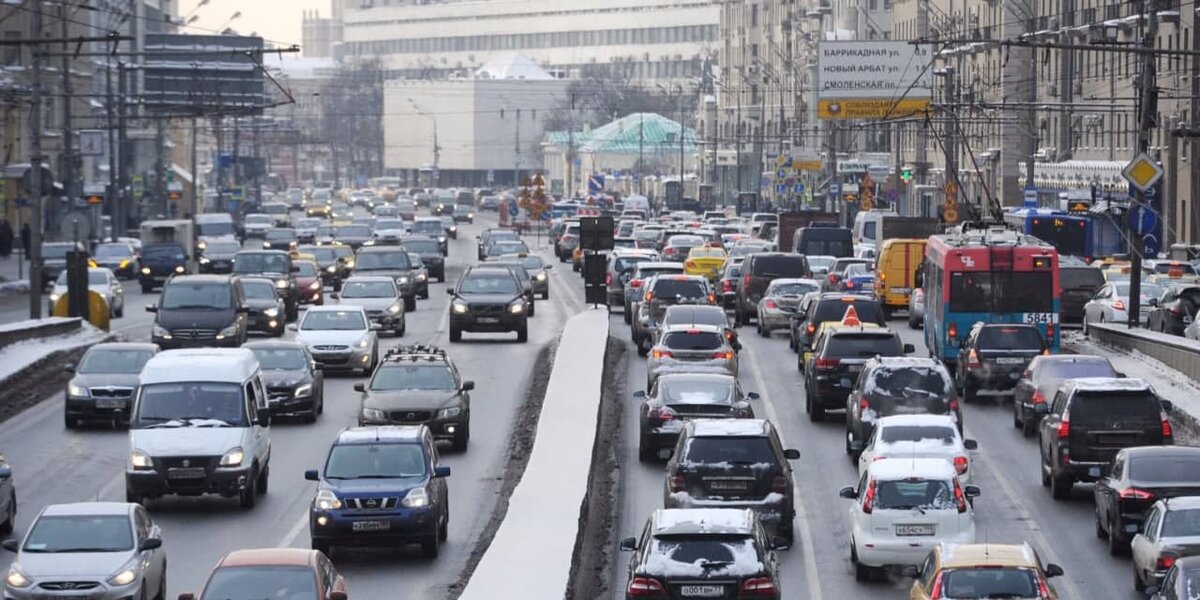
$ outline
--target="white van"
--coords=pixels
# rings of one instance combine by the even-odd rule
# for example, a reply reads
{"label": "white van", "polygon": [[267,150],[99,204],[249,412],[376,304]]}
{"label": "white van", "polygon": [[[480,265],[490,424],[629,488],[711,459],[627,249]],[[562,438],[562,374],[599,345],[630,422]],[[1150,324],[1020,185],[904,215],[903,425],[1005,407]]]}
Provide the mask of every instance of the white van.
{"label": "white van", "polygon": [[632,195],[624,198],[624,202],[623,209],[626,211],[640,211],[648,217],[650,216],[650,204],[647,197],[638,195]]}
{"label": "white van", "polygon": [[147,362],[142,371],[130,421],[130,457],[126,467],[126,497],[128,502],[140,503],[145,499],[173,495],[195,496],[210,494],[239,498],[242,508],[253,508],[259,494],[267,493],[270,455],[270,413],[260,366],[253,353],[245,348],[165,350]]}
{"label": "white van", "polygon": [[203,251],[209,242],[230,241],[237,241],[237,230],[232,216],[227,213],[206,213],[195,215],[194,220],[196,227],[196,234],[198,241],[198,248]]}

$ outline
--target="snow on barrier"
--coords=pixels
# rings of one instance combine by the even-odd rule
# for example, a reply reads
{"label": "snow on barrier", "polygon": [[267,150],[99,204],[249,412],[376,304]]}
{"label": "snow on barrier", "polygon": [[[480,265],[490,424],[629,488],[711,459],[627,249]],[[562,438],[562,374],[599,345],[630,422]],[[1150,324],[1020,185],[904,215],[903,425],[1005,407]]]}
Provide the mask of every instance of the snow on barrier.
{"label": "snow on barrier", "polygon": [[569,319],[561,336],[538,423],[534,445],[522,478],[512,493],[506,514],[493,540],[469,580],[459,600],[490,600],[505,596],[503,590],[520,590],[521,598],[561,600],[567,587],[579,525],[580,510],[588,490],[588,483],[597,426],[609,322],[607,310],[590,310]]}
{"label": "snow on barrier", "polygon": [[80,331],[83,319],[76,317],[63,318],[57,317],[51,317],[42,319],[18,321],[0,326],[0,349],[4,348],[19,342],[35,339],[56,336]]}
{"label": "snow on barrier", "polygon": [[1114,347],[1138,352],[1157,360],[1166,366],[1185,375],[1195,381],[1200,381],[1200,342],[1173,335],[1148,331],[1143,329],[1129,329],[1123,325],[1105,324],[1088,324],[1089,335],[1104,344]]}

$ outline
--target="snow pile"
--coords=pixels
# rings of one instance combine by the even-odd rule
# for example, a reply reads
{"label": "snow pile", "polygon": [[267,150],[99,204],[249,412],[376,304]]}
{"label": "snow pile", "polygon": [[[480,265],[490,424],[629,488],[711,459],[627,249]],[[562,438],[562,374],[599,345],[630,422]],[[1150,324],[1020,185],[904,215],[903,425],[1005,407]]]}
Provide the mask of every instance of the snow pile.
{"label": "snow pile", "polygon": [[1130,378],[1137,378],[1149,383],[1161,397],[1173,403],[1176,409],[1200,419],[1200,387],[1194,381],[1155,359],[1137,351],[1116,350],[1098,343],[1087,337],[1078,334],[1069,336],[1064,341],[1064,346],[1077,353],[1102,356],[1108,358],[1116,370],[1126,374]]}
{"label": "snow pile", "polygon": [[30,291],[29,279],[11,280],[10,281],[6,280],[0,281],[0,294],[21,293]]}
{"label": "snow pile", "polygon": [[[56,352],[88,346],[101,341],[109,334],[85,322],[79,331],[63,335],[24,341],[13,344],[0,350],[0,381],[7,379],[16,373]],[[33,321],[24,321],[25,327]]]}

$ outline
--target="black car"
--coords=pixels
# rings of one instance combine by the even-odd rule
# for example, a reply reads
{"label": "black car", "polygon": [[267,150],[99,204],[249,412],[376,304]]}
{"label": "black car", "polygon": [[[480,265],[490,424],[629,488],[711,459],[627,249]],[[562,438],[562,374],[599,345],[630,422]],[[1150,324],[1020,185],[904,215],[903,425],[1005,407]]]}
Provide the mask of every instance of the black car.
{"label": "black car", "polygon": [[263,250],[259,251],[243,251],[236,254],[234,260],[233,273],[241,276],[256,275],[271,279],[275,282],[279,296],[284,300],[286,312],[285,319],[290,322],[297,318],[300,293],[296,279],[296,272],[289,252],[275,250]]}
{"label": "black car", "polygon": [[842,321],[849,308],[853,307],[858,319],[864,323],[873,323],[883,327],[887,326],[884,313],[878,300],[868,296],[852,295],[836,292],[825,292],[809,303],[807,309],[803,313],[797,312],[795,323],[791,330],[795,348],[799,355],[797,367],[800,372],[804,370],[804,353],[812,348],[818,330],[823,323]]}
{"label": "black car", "polygon": [[685,424],[666,468],[665,508],[748,508],[753,510],[766,529],[790,545],[793,538],[793,521],[795,517],[793,471],[789,461],[799,459],[799,451],[783,448],[773,423],[762,419],[693,420]]}
{"label": "black car", "polygon": [[750,254],[742,264],[742,277],[738,280],[734,310],[738,325],[746,324],[756,317],[758,303],[772,280],[780,278],[811,278],[811,270],[805,255],[773,252]]}
{"label": "black car", "polygon": [[643,462],[658,458],[662,451],[674,448],[685,423],[693,419],[754,418],[754,412],[748,400],[756,400],[760,397],[755,393],[744,394],[735,376],[703,373],[673,373],[658,377],[648,394],[640,390],[633,393],[633,397],[643,403],[640,409],[638,457]]}
{"label": "black car", "polygon": [[144,243],[139,261],[138,278],[142,293],[147,294],[152,292],[154,288],[164,283],[173,276],[187,274],[189,268],[186,250],[182,244],[176,242]]}
{"label": "black car", "polygon": [[404,299],[405,311],[410,312],[416,310],[416,301],[419,287],[414,271],[416,267],[412,262],[407,251],[402,247],[363,247],[356,252],[354,259],[354,272],[361,275],[391,277],[396,283],[401,295]]}
{"label": "black car", "polygon": [[210,241],[202,251],[198,263],[198,269],[201,274],[225,274],[232,273],[234,256],[243,249],[238,241]]}
{"label": "black car", "polygon": [[152,330],[152,342],[165,349],[204,347],[238,347],[245,341],[248,329],[244,296],[240,284],[229,276],[215,275],[186,275],[173,278],[165,284],[158,303],[147,305],[147,311],[156,314]]}
{"label": "black car", "polygon": [[846,452],[854,458],[861,454],[872,434],[877,419],[895,415],[950,415],[954,417],[961,434],[963,426],[962,415],[949,372],[941,362],[931,358],[877,357],[866,362],[853,390],[846,399]]}
{"label": "black car", "polygon": [[382,425],[427,425],[436,440],[449,440],[455,450],[461,452],[467,449],[470,436],[471,404],[470,392],[475,386],[473,381],[463,380],[456,366],[443,349],[431,346],[399,346],[389,350],[367,384],[356,384],[354,389],[363,394],[358,418],[359,426]]}
{"label": "black car", "polygon": [[278,340],[249,342],[242,347],[252,351],[259,363],[266,388],[271,416],[297,416],[312,424],[323,413],[324,389],[324,375],[320,366],[316,363],[305,344],[299,342]]}
{"label": "black car", "polygon": [[286,325],[284,319],[286,312],[286,307],[276,290],[276,285],[273,280],[260,277],[247,276],[239,278],[244,298],[243,306],[247,308],[248,329],[276,337],[282,336]]}
{"label": "black car", "polygon": [[1094,492],[1097,535],[1108,540],[1110,553],[1116,555],[1123,553],[1136,533],[1143,531],[1146,514],[1156,501],[1177,497],[1200,495],[1200,448],[1177,446],[1147,446],[1121,449],[1095,485]]}
{"label": "black car", "polygon": [[335,240],[356,250],[372,239],[372,228],[368,225],[364,225],[352,224],[350,225],[342,225],[336,227]]}
{"label": "black car", "polygon": [[1072,379],[1088,377],[1121,377],[1107,358],[1100,356],[1072,354],[1039,355],[1031,361],[1014,388],[1013,408],[1014,416],[1013,421],[1014,427],[1022,429],[1025,436],[1030,437],[1035,433],[1038,421],[1048,412],[1049,402],[1062,382]]}
{"label": "black car", "polygon": [[449,338],[452,343],[461,341],[463,332],[517,332],[517,342],[525,343],[528,338],[528,308],[523,285],[509,269],[489,266],[469,267],[455,286],[446,291],[451,297]]}
{"label": "black car", "polygon": [[106,421],[128,426],[132,400],[138,385],[140,372],[147,361],[159,351],[158,345],[143,343],[100,343],[89,348],[77,365],[68,365],[66,370],[74,375],[67,385],[65,396],[64,419],[65,428],[75,428],[81,421]]}
{"label": "black car", "polygon": [[1061,291],[1060,309],[1059,313],[1061,322],[1083,322],[1083,307],[1106,282],[1102,271],[1085,263],[1081,260],[1068,257],[1060,256],[1059,278]]}
{"label": "black car", "polygon": [[424,217],[415,219],[411,226],[410,233],[415,236],[421,236],[436,240],[440,251],[443,256],[448,256],[448,237],[456,237],[452,234],[457,234],[457,226],[453,227],[454,231],[449,231],[442,220],[436,217]]}
{"label": "black car", "polygon": [[1200,586],[1200,556],[1186,556],[1175,560],[1164,576],[1161,584],[1149,586],[1145,589],[1148,600],[1189,600],[1194,597],[1198,586]]}
{"label": "black car", "polygon": [[528,314],[531,318],[535,316],[536,309],[535,296],[533,285],[533,277],[525,268],[523,263],[518,260],[494,260],[487,263],[488,266],[495,266],[509,269],[522,285],[527,304]]}
{"label": "black car", "polygon": [[110,269],[119,279],[133,280],[137,271],[137,255],[131,244],[121,242],[99,244],[94,251],[92,258],[97,266]]}
{"label": "black car", "polygon": [[1049,487],[1054,499],[1069,499],[1075,481],[1094,481],[1100,478],[1102,472],[1122,449],[1139,446],[1174,445],[1173,430],[1166,414],[1171,408],[1171,403],[1160,399],[1151,386],[1139,378],[1080,378],[1066,381],[1055,393],[1048,413],[1039,424],[1040,471],[1043,486]]}
{"label": "black car", "polygon": [[708,510],[661,509],[653,512],[639,538],[625,538],[620,543],[620,550],[633,553],[629,562],[625,596],[627,600],[642,598],[750,598],[776,600],[782,598],[775,550],[787,546],[782,540],[769,539],[751,511],[730,509]]}
{"label": "black car", "polygon": [[481,232],[477,239],[477,258],[481,261],[485,260],[486,256],[486,249],[493,241],[504,239],[517,240],[521,239],[515,231],[509,229],[493,228],[488,228]]}
{"label": "black car", "polygon": [[1031,360],[1047,351],[1044,338],[1036,326],[1025,324],[993,324],[975,323],[960,347],[956,367],[956,383],[965,402],[969,403],[975,400],[979,391],[986,390],[1008,392],[1012,391]]}
{"label": "black car", "polygon": [[82,244],[66,242],[48,242],[42,244],[41,253],[43,263],[42,272],[43,289],[52,287],[62,272],[66,270],[67,262],[67,254],[73,250],[84,251]]}
{"label": "black car", "polygon": [[268,250],[275,250],[288,251],[293,245],[298,243],[298,240],[295,229],[290,228],[274,227],[266,232],[262,244],[262,248]]}
{"label": "black car", "polygon": [[1148,318],[1148,330],[1182,336],[1185,329],[1196,317],[1200,307],[1200,286],[1196,285],[1186,286],[1167,286],[1161,297],[1152,302]]}
{"label": "black car", "polygon": [[436,239],[423,236],[408,236],[400,239],[400,244],[409,252],[419,255],[430,277],[435,279],[439,282],[445,282],[446,273],[445,264],[445,255]]}
{"label": "black car", "polygon": [[452,215],[455,222],[462,222],[473,223],[474,219],[474,207],[466,204],[456,204],[453,209]]}
{"label": "black car", "polygon": [[735,308],[736,304],[738,281],[740,278],[742,262],[737,262],[727,261],[721,272],[717,285],[720,291],[722,307],[727,310],[731,310]]}
{"label": "black car", "polygon": [[805,408],[812,422],[824,421],[826,411],[843,409],[848,396],[852,391],[866,363],[874,357],[892,357],[910,353],[915,350],[912,344],[904,344],[895,332],[886,328],[868,328],[864,326],[848,325],[828,328],[818,337],[805,370]]}

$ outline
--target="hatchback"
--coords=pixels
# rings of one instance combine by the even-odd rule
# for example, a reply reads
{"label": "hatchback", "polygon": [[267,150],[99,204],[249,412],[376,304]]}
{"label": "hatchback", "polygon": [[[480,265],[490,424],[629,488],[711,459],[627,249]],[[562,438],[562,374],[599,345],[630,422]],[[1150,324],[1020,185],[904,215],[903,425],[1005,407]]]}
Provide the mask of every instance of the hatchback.
{"label": "hatchback", "polygon": [[651,389],[656,379],[663,374],[673,372],[699,372],[724,374],[736,377],[738,373],[738,362],[737,353],[725,335],[725,328],[709,325],[688,324],[672,326],[664,330],[651,350],[647,362],[647,390]]}

